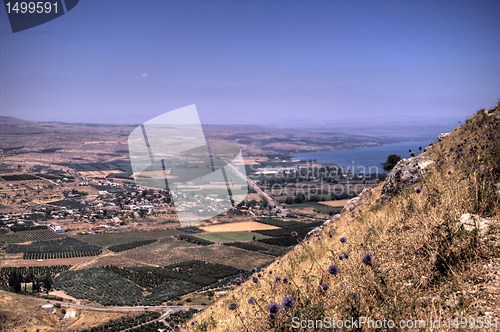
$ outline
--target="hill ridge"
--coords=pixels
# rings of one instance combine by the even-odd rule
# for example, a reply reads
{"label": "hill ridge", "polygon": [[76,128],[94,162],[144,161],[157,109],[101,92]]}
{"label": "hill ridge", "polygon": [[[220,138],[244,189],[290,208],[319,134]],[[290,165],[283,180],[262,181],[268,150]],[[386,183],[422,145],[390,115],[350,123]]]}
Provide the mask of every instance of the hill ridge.
{"label": "hill ridge", "polygon": [[[383,327],[367,324],[367,318],[371,323],[389,321],[396,324],[412,321],[418,329],[471,328],[474,322],[488,329],[498,328],[500,313],[500,257],[499,228],[500,146],[500,102],[494,108],[478,112],[440,141],[427,148],[421,155],[427,161],[425,167],[417,167],[410,182],[402,176],[418,157],[402,160],[390,174],[387,181],[365,191],[362,196],[350,204],[336,221],[331,222],[264,270],[256,272],[249,280],[189,322],[184,328],[193,331],[287,331],[303,322],[325,322],[324,318],[335,318],[337,322],[366,323],[359,329],[370,330]],[[398,182],[398,190],[385,199],[380,198],[390,182]],[[468,318],[465,327],[457,318]]]}

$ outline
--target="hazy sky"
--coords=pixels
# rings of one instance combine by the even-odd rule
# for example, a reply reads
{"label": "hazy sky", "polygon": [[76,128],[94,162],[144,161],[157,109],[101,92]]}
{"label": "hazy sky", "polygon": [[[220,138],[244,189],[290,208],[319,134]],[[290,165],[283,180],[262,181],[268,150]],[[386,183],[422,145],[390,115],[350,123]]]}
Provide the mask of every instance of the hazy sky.
{"label": "hazy sky", "polygon": [[480,108],[492,106],[500,97],[500,1],[435,1],[330,1],[289,1],[257,0],[239,1],[82,0],[72,11],[44,25],[14,34],[9,27],[5,10],[2,5],[0,16],[0,114],[35,120],[53,120],[71,122],[138,123],[175,108],[196,103],[203,123],[320,124],[360,120],[373,121],[397,120],[405,121],[410,117],[460,119]]}

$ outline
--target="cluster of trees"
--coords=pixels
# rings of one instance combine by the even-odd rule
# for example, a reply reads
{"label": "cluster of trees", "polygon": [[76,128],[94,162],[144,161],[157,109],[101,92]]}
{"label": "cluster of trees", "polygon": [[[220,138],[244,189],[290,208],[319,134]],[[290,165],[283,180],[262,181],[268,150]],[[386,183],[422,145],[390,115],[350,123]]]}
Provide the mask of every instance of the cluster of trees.
{"label": "cluster of trees", "polygon": [[177,236],[178,239],[192,243],[199,245],[210,245],[214,244],[214,242],[204,239],[196,237],[196,236],[189,235],[185,234],[187,235],[181,235]]}
{"label": "cluster of trees", "polygon": [[23,255],[23,259],[51,259],[72,258],[78,257],[97,256],[102,252],[99,250],[92,250],[90,251],[68,251],[46,252],[25,252]]}
{"label": "cluster of trees", "polygon": [[188,226],[190,227],[185,227],[178,229],[186,233],[191,234],[202,233],[203,231],[203,230],[197,227],[193,226]]}
{"label": "cluster of trees", "polygon": [[275,256],[280,256],[283,254],[283,250],[274,249],[274,250],[259,244],[255,242],[232,242],[230,243],[224,243],[224,245],[229,246],[231,246],[250,251],[258,252]]}
{"label": "cluster of trees", "polygon": [[108,249],[115,252],[119,252],[132,249],[138,247],[146,245],[153,243],[157,241],[156,239],[152,239],[150,240],[134,241],[132,242],[114,245],[109,247]]}
{"label": "cluster of trees", "polygon": [[43,225],[35,225],[37,226],[27,224],[24,224],[20,225],[14,225],[9,228],[14,232],[18,232],[34,230],[43,230],[48,229],[48,227]]}
{"label": "cluster of trees", "polygon": [[295,245],[306,236],[307,233],[319,225],[317,223],[313,223],[307,224],[306,223],[274,230],[262,230],[254,231],[264,235],[271,236],[271,238],[262,239],[258,240],[259,242],[286,247]]}
{"label": "cluster of trees", "polygon": [[55,280],[55,287],[65,291],[70,295],[82,299],[86,299],[97,302],[104,305],[136,305],[140,304],[143,298],[142,290],[136,284],[109,271],[98,268],[91,268],[82,270],[68,271],[61,273]]}
{"label": "cluster of trees", "polygon": [[199,310],[194,309],[190,309],[187,311],[180,311],[170,314],[170,315],[166,321],[171,328],[175,328],[175,326],[179,326],[187,321],[193,317]]}
{"label": "cluster of trees", "polygon": [[65,265],[56,265],[58,266],[34,267],[25,267],[19,268],[15,267],[3,268],[0,269],[0,281],[3,286],[17,293],[24,292],[39,293],[42,289],[48,293],[52,289],[54,276],[62,271],[68,270],[69,266]]}
{"label": "cluster of trees", "polygon": [[400,155],[392,154],[388,156],[386,161],[382,164],[385,171],[391,171],[395,166],[401,159]]}
{"label": "cluster of trees", "polygon": [[[27,292],[27,285],[31,282],[31,293],[38,293],[43,288],[47,293],[52,289],[53,281],[51,275],[47,274],[38,279],[31,274],[23,275],[19,272],[13,271],[9,276],[8,284],[10,289],[17,293],[23,292]],[[24,290],[22,289],[24,284]]]}
{"label": "cluster of trees", "polygon": [[[44,258],[48,259],[52,258],[69,257],[92,256],[100,254],[102,251],[101,247],[72,238],[66,237],[65,238],[42,241],[37,241],[30,244],[9,244],[7,247],[7,253],[30,253],[34,254],[28,257],[33,258]],[[44,254],[51,254],[45,256]]]}
{"label": "cluster of trees", "polygon": [[114,266],[106,266],[105,269],[131,281],[147,289],[151,289],[173,280],[182,280],[202,286],[210,285],[220,279],[230,276],[238,274],[238,269],[230,266],[219,264],[209,263],[201,261],[193,260],[165,266],[166,267],[138,267],[122,268]]}
{"label": "cluster of trees", "polygon": [[33,180],[37,180],[39,179],[35,176],[28,174],[17,174],[13,175],[2,175],[1,178],[6,181],[18,181]]}
{"label": "cluster of trees", "polygon": [[38,229],[40,230],[18,231],[20,232],[6,234],[0,238],[0,242],[15,243],[19,243],[37,241],[41,241],[55,239],[61,236],[51,230],[47,229]]}
{"label": "cluster of trees", "polygon": [[[188,261],[163,267],[136,267],[122,268],[114,266],[107,266],[103,268],[94,268],[82,270],[68,271],[60,274],[55,281],[56,287],[64,290],[69,294],[77,298],[88,299],[106,305],[159,305],[168,300],[174,299],[197,290],[214,284],[225,278],[237,275],[240,271],[233,267],[220,264],[215,264],[198,261]],[[150,293],[145,297],[142,290],[146,290]]]}
{"label": "cluster of trees", "polygon": [[284,202],[287,204],[299,204],[309,202],[318,202],[328,200],[332,200],[349,199],[357,196],[360,192],[350,191],[345,191],[333,192],[323,191],[319,194],[305,194],[300,192],[293,196],[287,196]]}

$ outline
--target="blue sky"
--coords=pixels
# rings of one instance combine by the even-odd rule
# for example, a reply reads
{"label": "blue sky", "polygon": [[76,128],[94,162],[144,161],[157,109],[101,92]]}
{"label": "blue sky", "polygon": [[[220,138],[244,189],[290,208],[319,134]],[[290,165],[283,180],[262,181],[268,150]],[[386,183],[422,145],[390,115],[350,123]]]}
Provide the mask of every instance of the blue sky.
{"label": "blue sky", "polygon": [[462,119],[479,108],[492,106],[500,97],[500,1],[272,1],[236,1],[82,0],[72,11],[53,21],[23,32],[11,33],[3,5],[0,14],[0,115],[9,115],[31,120],[110,123],[139,123],[170,110],[196,103],[203,123],[274,124],[286,126],[364,122],[376,124],[388,121],[444,121]]}

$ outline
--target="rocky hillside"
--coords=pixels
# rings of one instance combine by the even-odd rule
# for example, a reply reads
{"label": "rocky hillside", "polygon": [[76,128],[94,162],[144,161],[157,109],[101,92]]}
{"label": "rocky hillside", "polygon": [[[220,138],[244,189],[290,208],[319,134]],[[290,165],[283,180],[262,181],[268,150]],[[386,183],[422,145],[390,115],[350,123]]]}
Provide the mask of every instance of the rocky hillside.
{"label": "rocky hillside", "polygon": [[490,110],[481,110],[448,135],[442,135],[441,140],[426,148],[420,156],[403,160],[395,167],[384,183],[365,191],[345,209],[342,214],[303,241],[285,256],[264,270],[256,271],[249,280],[188,323],[185,329],[203,331],[287,331],[300,326],[305,330],[314,326],[327,329],[329,322],[366,330],[411,326],[423,330],[427,329],[470,328],[474,324],[494,331],[495,319],[500,319],[500,235],[499,231],[500,157],[500,104]]}

